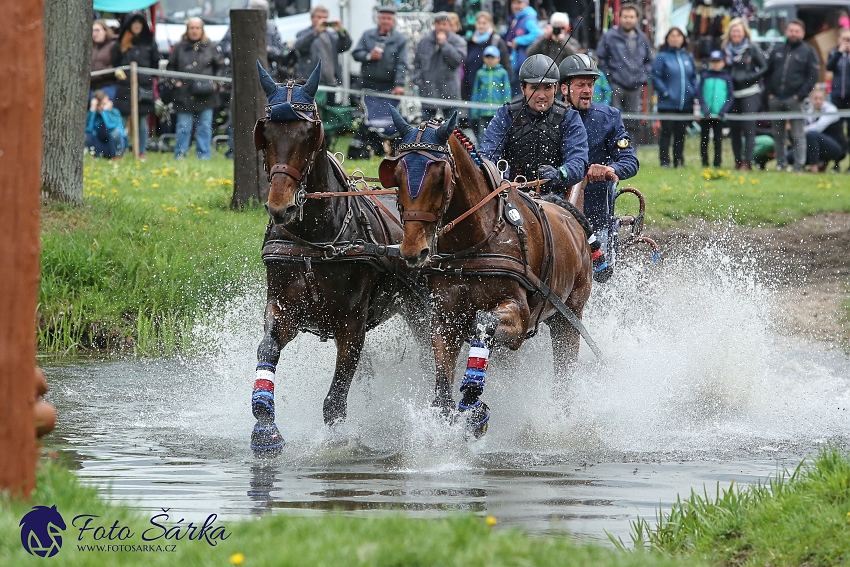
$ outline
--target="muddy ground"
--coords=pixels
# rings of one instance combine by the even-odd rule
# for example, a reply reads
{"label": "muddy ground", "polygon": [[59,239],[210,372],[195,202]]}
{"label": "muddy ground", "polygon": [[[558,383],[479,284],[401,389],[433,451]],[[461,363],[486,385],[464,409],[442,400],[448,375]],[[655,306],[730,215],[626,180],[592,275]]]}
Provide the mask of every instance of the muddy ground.
{"label": "muddy ground", "polygon": [[695,239],[719,238],[726,242],[735,241],[735,248],[748,247],[755,249],[762,275],[777,290],[779,321],[788,333],[830,343],[846,350],[850,348],[850,318],[846,306],[850,298],[850,213],[823,213],[780,228],[748,228],[721,226],[696,219],[682,223],[673,228],[658,230],[647,227],[645,234],[656,239],[666,254],[678,254],[693,246]]}

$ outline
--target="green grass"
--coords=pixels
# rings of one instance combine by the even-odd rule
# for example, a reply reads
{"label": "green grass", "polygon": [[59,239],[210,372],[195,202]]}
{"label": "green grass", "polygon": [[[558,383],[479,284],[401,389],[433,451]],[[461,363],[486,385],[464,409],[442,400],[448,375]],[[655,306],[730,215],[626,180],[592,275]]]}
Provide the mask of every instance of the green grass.
{"label": "green grass", "polygon": [[[770,167],[765,171],[738,172],[733,169],[734,161],[728,139],[724,140],[724,163],[727,167],[720,169],[703,169],[700,164],[698,139],[692,137],[687,139],[685,159],[686,167],[678,169],[664,169],[660,167],[657,146],[642,146],[638,151],[641,167],[639,175],[620,184],[634,186],[643,192],[647,201],[647,224],[651,226],[666,227],[693,217],[716,221],[730,220],[743,225],[772,227],[783,226],[811,215],[831,211],[850,212],[850,174],[808,174],[798,175],[773,171]],[[628,201],[623,209],[629,213],[636,209],[636,200],[628,196],[624,196]],[[618,214],[622,212],[618,201]]]}
{"label": "green grass", "polygon": [[[167,541],[177,545],[175,553],[78,551],[76,544],[93,544],[90,531],[81,543],[77,541],[79,530],[70,525],[72,517],[81,514],[100,515],[100,525],[129,526],[137,535],[121,543],[142,545],[141,533],[150,528],[149,517],[126,507],[106,504],[92,488],[81,487],[73,475],[56,464],[42,465],[38,472],[38,486],[29,503],[0,498],[0,565],[74,565],[100,567],[104,565],[232,566],[231,557],[242,553],[244,567],[267,566],[460,566],[464,567],[533,566],[663,567],[704,565],[699,561],[646,554],[624,553],[595,546],[575,544],[568,536],[531,537],[518,530],[491,528],[482,517],[458,515],[442,520],[411,519],[400,515],[388,515],[370,518],[354,518],[335,513],[314,517],[275,515],[249,521],[218,520],[216,525],[224,526],[229,536],[214,547],[199,541]],[[20,519],[35,505],[55,505],[69,527],[64,533],[62,549],[53,558],[30,556],[20,544]]]}
{"label": "green grass", "polygon": [[734,485],[722,491],[718,485],[713,498],[705,490],[702,495],[693,492],[684,500],[679,499],[669,513],[660,514],[654,527],[641,518],[632,524],[632,540],[635,546],[676,555],[698,556],[714,564],[733,566],[821,566],[850,565],[850,458],[834,450],[825,450],[817,458],[804,462],[793,472],[786,472],[766,483],[741,489]]}

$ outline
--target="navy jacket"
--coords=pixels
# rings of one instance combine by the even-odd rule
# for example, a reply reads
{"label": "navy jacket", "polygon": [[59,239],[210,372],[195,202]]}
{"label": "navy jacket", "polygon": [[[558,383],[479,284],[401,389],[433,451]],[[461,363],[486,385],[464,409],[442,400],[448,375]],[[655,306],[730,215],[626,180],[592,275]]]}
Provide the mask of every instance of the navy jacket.
{"label": "navy jacket", "polygon": [[837,47],[829,54],[826,65],[826,69],[833,72],[832,86],[831,93],[833,97],[845,99],[850,98],[850,53],[840,53]]}
{"label": "navy jacket", "polygon": [[619,110],[610,106],[593,102],[589,110],[579,112],[587,133],[589,151],[588,152],[589,164],[600,164],[612,167],[620,180],[627,179],[633,177],[638,173],[639,163],[636,152],[631,143],[630,136],[626,130]]}
{"label": "navy jacket", "polygon": [[[569,108],[560,125],[562,164],[552,164],[555,168],[563,166],[567,173],[566,179],[551,188],[556,192],[561,192],[567,188],[579,182],[585,177],[588,167],[588,140],[587,133],[580,117],[575,110]],[[504,143],[500,143],[513,122],[507,103],[499,109],[487,128],[481,146],[481,155],[487,159],[496,162],[500,159],[504,150]],[[521,112],[534,112],[526,108]]]}
{"label": "navy jacket", "polygon": [[658,97],[658,102],[657,106],[659,111],[676,111],[691,110],[694,100],[698,94],[696,67],[692,56],[683,49],[667,47],[658,54],[652,67],[652,82]]}
{"label": "navy jacket", "polygon": [[641,86],[647,84],[652,66],[652,56],[651,47],[647,38],[640,30],[636,30],[637,36],[637,49],[633,53],[628,47],[628,39],[625,33],[618,26],[613,28],[603,35],[597,46],[598,66],[605,74],[610,82],[628,89],[635,89]]}

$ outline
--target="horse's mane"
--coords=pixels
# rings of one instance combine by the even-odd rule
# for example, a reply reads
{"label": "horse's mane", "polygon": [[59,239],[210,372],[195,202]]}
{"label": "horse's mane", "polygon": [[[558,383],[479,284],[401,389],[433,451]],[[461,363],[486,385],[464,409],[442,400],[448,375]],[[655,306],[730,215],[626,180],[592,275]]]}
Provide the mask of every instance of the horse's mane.
{"label": "horse's mane", "polygon": [[459,128],[455,128],[453,134],[464,147],[472,160],[478,167],[482,167],[483,165],[482,159],[477,152],[476,148],[469,139]]}

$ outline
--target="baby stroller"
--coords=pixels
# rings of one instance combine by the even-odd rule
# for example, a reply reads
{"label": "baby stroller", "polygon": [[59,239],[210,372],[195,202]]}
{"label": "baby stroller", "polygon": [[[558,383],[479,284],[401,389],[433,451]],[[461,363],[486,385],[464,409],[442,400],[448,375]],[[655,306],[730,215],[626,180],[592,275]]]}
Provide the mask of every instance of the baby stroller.
{"label": "baby stroller", "polygon": [[384,145],[386,141],[395,137],[397,133],[390,111],[389,105],[398,106],[398,101],[367,95],[363,97],[364,119],[349,147],[347,159],[368,159],[370,155],[370,147],[376,156],[383,156],[386,152]]}

